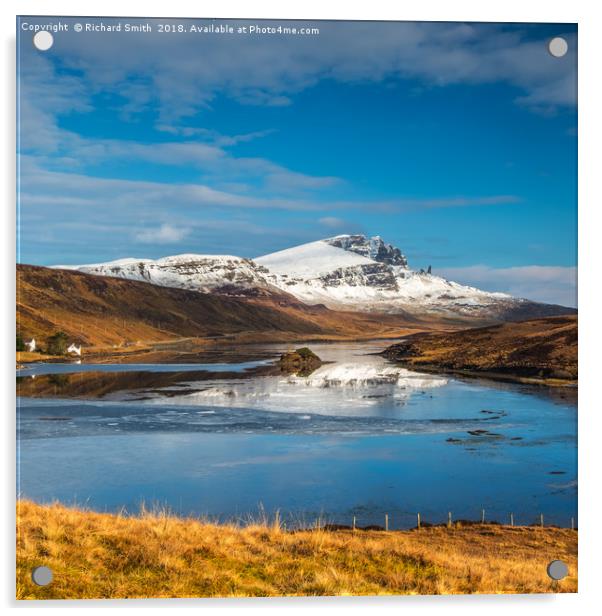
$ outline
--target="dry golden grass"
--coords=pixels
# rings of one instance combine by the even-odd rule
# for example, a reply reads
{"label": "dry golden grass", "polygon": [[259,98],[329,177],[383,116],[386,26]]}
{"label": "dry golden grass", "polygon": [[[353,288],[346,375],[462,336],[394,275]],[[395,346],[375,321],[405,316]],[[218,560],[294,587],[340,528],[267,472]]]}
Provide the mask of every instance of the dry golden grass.
{"label": "dry golden grass", "polygon": [[[173,517],[165,514],[143,513],[137,518],[71,509],[61,505],[41,506],[28,501],[19,501],[17,510],[18,528],[17,555],[17,599],[133,598],[138,597],[214,597],[323,595],[507,593],[575,592],[577,588],[577,532],[566,529],[480,525],[461,528],[424,528],[419,531],[393,531],[309,530],[288,533],[276,527],[257,525],[241,528]],[[561,582],[552,582],[546,575],[547,562],[555,558],[563,559],[569,565],[569,576]],[[54,581],[47,587],[36,587],[30,579],[33,566],[48,565],[54,572]]]}

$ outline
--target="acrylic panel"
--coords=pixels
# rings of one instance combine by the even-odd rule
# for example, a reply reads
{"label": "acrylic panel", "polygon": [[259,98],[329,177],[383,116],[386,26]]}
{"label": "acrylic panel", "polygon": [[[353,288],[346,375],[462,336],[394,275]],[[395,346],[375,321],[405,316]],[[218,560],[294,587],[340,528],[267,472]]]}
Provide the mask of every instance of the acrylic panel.
{"label": "acrylic panel", "polygon": [[21,599],[127,598],[577,592],[577,24],[316,21],[24,16],[17,18],[17,597]]}

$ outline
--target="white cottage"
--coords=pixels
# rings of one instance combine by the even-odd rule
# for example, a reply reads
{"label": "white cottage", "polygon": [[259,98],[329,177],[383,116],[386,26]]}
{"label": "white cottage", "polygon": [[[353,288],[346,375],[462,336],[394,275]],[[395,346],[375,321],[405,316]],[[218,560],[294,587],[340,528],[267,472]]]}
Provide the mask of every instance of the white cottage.
{"label": "white cottage", "polygon": [[81,356],[81,345],[76,347],[75,343],[73,343],[68,347],[67,352],[74,355]]}

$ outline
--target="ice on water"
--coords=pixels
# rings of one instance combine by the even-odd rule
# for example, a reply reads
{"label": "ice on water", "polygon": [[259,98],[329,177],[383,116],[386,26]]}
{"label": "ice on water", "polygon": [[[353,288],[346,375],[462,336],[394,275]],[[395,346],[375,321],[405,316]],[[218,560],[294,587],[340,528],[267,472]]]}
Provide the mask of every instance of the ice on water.
{"label": "ice on water", "polygon": [[415,394],[447,385],[448,378],[419,374],[391,364],[380,356],[368,356],[354,357],[354,361],[333,361],[322,366],[308,376],[288,375],[238,380],[188,383],[193,390],[197,384],[203,390],[171,396],[168,400],[158,392],[154,401],[159,404],[192,405],[237,408],[252,408],[275,412],[329,415],[361,416],[382,415],[382,407],[395,408],[400,406]]}

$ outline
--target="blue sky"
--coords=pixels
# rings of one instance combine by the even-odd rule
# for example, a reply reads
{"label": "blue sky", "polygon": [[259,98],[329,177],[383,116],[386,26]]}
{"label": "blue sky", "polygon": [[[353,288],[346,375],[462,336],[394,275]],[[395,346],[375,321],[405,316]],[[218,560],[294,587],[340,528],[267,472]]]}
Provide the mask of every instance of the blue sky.
{"label": "blue sky", "polygon": [[[154,258],[177,253],[232,254],[251,257],[340,233],[379,235],[405,252],[412,267],[427,267],[467,284],[575,306],[577,184],[576,27],[572,25],[519,25],[438,23],[278,22],[283,25],[318,26],[319,36],[161,34],[156,31],[142,34],[58,32],[52,49],[42,53],[32,46],[32,33],[21,25],[55,23],[60,19],[22,18],[19,28],[20,261],[44,265],[90,263],[130,256]],[[547,41],[558,34],[568,39],[569,54],[556,59],[547,52]],[[179,20],[187,26],[212,22]],[[72,27],[77,19],[61,19]],[[229,21],[235,28],[249,23]]]}

